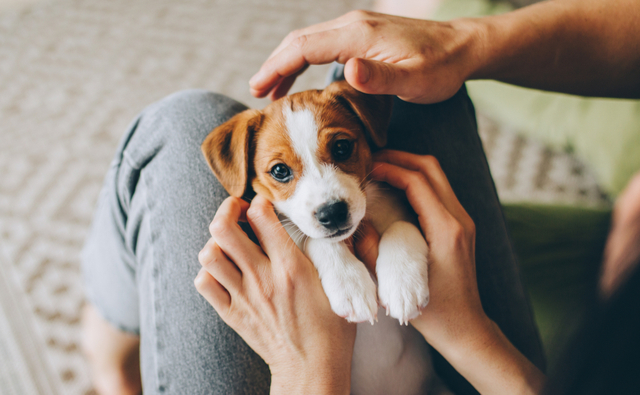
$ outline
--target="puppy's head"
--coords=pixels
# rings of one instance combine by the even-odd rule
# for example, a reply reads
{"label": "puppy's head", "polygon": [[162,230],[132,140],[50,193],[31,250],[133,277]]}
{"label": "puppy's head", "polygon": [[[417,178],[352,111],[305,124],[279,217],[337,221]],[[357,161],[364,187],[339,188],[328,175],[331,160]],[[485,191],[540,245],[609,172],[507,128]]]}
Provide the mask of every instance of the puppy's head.
{"label": "puppy's head", "polygon": [[391,97],[368,95],[359,92],[343,81],[332,84],[323,91],[307,91],[288,96],[272,103],[262,110],[247,110],[238,114],[212,131],[202,144],[202,150],[211,168],[227,191],[233,196],[241,197],[250,185],[254,191],[270,200],[279,212],[287,216],[306,235],[313,238],[324,238],[339,241],[351,236],[364,216],[366,208],[365,181],[372,164],[370,144],[379,147],[384,146],[391,113]]}

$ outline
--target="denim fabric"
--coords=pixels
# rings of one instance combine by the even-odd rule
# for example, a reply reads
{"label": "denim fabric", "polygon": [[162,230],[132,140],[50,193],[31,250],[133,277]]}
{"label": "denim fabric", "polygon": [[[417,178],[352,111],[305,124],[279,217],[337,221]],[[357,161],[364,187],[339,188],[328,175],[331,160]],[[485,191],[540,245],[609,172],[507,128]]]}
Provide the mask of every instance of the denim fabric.
{"label": "denim fabric", "polygon": [[[107,175],[100,197],[92,229],[83,252],[83,267],[88,298],[108,321],[124,330],[141,334],[141,369],[145,393],[204,394],[243,394],[268,393],[270,378],[268,366],[216,314],[214,310],[195,290],[193,281],[200,267],[197,254],[209,238],[208,226],[221,202],[228,196],[211,172],[200,151],[200,144],[212,129],[246,107],[224,96],[198,90],[175,93],[144,110],[125,135]],[[539,366],[544,364],[542,349],[526,295],[522,287],[499,203],[477,132],[473,107],[464,88],[449,100],[435,105],[418,105],[396,100],[389,135],[389,147],[437,157],[461,202],[477,225],[477,271],[481,298],[487,313],[521,351]],[[441,357],[435,358],[436,370],[456,393],[476,393]]]}
{"label": "denim fabric", "polygon": [[268,392],[270,374],[267,365],[217,315],[213,309],[196,291],[193,280],[201,267],[196,256],[209,238],[208,226],[217,208],[228,195],[213,176],[200,150],[201,143],[212,129],[246,107],[228,98],[208,92],[195,90],[177,93],[146,109],[133,124],[125,136],[108,173],[100,198],[92,230],[83,251],[83,266],[88,297],[106,319],[122,329],[140,333],[141,339],[141,369],[145,393],[200,394],[255,394]]}

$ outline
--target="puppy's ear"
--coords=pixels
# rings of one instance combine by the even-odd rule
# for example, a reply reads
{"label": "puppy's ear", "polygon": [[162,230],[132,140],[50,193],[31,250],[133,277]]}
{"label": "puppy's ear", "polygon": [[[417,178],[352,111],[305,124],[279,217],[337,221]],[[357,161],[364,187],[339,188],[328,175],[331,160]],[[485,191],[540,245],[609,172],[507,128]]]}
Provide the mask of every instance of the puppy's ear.
{"label": "puppy's ear", "polygon": [[212,171],[229,194],[236,197],[242,197],[246,190],[248,184],[249,168],[249,142],[262,121],[262,113],[257,110],[250,109],[237,114],[229,120],[216,128],[207,136],[201,146],[202,151]]}
{"label": "puppy's ear", "polygon": [[339,81],[333,83],[326,88],[324,93],[334,97],[339,103],[352,110],[362,122],[372,141],[377,147],[384,147],[387,142],[387,130],[390,122],[392,109],[393,96],[387,95],[372,95],[363,93],[350,86],[346,81]]}

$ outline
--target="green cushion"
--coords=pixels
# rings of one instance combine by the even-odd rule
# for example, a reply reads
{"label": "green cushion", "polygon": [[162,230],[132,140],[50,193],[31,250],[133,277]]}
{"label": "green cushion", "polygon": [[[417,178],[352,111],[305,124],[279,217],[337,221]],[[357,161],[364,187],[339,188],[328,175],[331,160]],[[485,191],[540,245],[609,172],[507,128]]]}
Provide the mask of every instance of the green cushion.
{"label": "green cushion", "polygon": [[[624,187],[634,173],[640,169],[640,101],[588,98],[563,94],[551,93],[517,87],[493,81],[470,81],[467,85],[469,94],[478,110],[498,122],[554,148],[571,152],[590,166],[603,190],[613,196],[617,195]],[[446,20],[458,17],[479,16],[506,12],[512,9],[510,5],[486,0],[444,0],[433,19]]]}
{"label": "green cushion", "polygon": [[608,232],[611,213],[610,209],[598,209],[575,207],[526,204],[504,205],[504,213],[521,270],[523,282],[530,296],[534,313],[541,335],[550,368],[556,363],[566,341],[579,323],[595,296],[596,283],[601,263],[604,246]]}

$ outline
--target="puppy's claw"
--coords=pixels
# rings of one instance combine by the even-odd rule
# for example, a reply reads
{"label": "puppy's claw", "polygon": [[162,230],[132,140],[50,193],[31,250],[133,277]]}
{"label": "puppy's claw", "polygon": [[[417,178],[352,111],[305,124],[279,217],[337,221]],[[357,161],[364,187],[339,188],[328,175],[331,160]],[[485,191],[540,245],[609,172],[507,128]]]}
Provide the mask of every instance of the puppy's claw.
{"label": "puppy's claw", "polygon": [[424,300],[422,304],[419,304],[418,308],[420,311],[426,307],[427,307],[428,304],[430,300],[430,295],[429,297],[428,293]]}

